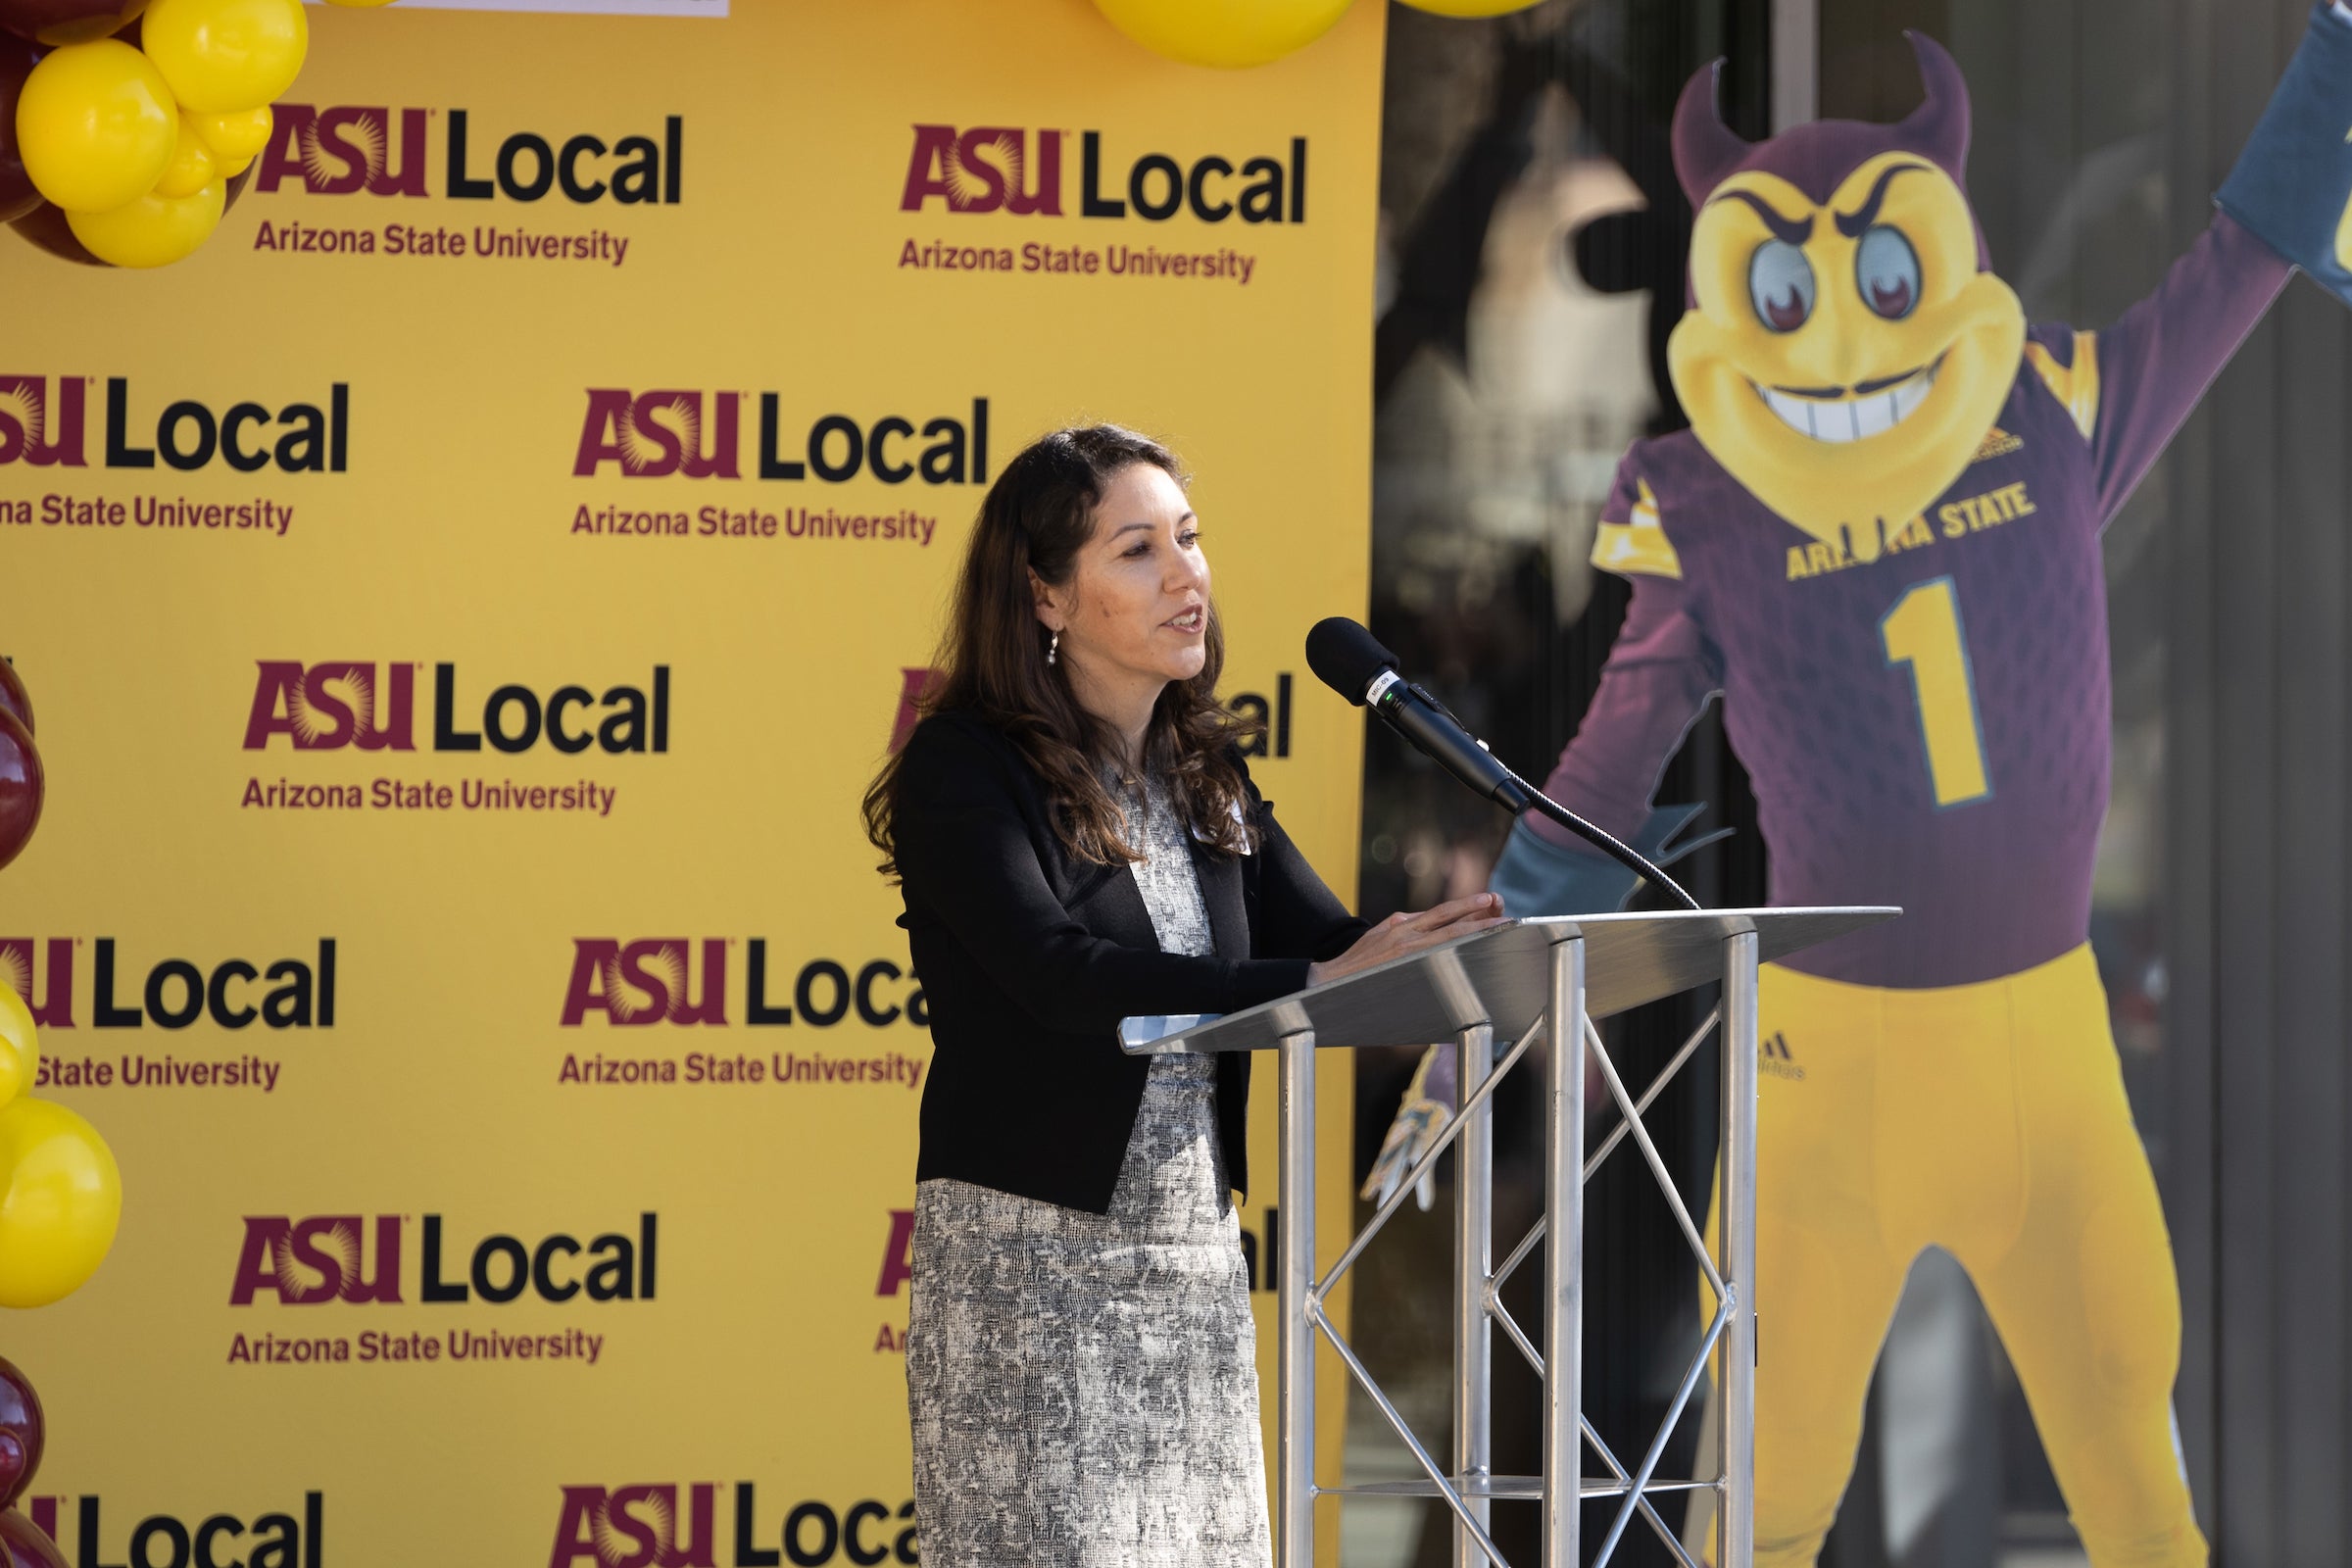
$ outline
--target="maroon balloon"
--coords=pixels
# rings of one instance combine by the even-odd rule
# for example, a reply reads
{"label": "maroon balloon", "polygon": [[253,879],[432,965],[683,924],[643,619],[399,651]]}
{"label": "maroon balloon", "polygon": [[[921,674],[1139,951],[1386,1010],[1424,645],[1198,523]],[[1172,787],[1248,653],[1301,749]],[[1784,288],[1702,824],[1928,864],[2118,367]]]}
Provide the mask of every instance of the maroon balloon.
{"label": "maroon balloon", "polygon": [[52,45],[89,41],[113,34],[143,10],[147,0],[0,0],[0,27],[20,36]]}
{"label": "maroon balloon", "polygon": [[42,201],[25,170],[16,136],[16,108],[24,80],[44,51],[38,46],[10,35],[0,35],[0,222],[9,221],[32,210]]}
{"label": "maroon balloon", "polygon": [[0,1513],[0,1561],[8,1568],[71,1568],[70,1564],[47,1535],[26,1515],[12,1508]]}
{"label": "maroon balloon", "polygon": [[21,852],[38,824],[44,798],[45,783],[42,765],[30,734],[13,714],[0,712],[0,868],[5,868]]}
{"label": "maroon balloon", "polygon": [[29,1485],[42,1456],[45,1441],[45,1422],[39,1398],[20,1368],[0,1357],[0,1509],[14,1505]]}
{"label": "maroon balloon", "polygon": [[45,1421],[40,1401],[22,1370],[0,1357],[0,1568],[69,1568],[66,1559],[39,1526],[13,1506],[31,1485],[45,1446]]}
{"label": "maroon balloon", "polygon": [[84,247],[71,228],[66,212],[45,202],[8,223],[14,231],[40,249],[63,260],[93,266],[108,265]]}
{"label": "maroon balloon", "polygon": [[21,723],[28,735],[35,733],[35,724],[28,693],[13,665],[4,656],[0,656],[0,711],[11,712]]}

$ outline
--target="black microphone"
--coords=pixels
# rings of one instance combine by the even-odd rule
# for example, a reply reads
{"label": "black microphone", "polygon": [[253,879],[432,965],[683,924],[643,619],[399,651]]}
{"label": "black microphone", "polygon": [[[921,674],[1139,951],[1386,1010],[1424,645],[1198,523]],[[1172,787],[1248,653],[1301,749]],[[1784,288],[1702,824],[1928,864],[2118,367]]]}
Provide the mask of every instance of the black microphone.
{"label": "black microphone", "polygon": [[1514,773],[1469,734],[1444,706],[1419,686],[1403,679],[1396,670],[1397,658],[1351,618],[1334,616],[1318,622],[1307,635],[1304,654],[1312,673],[1356,706],[1368,707],[1417,749],[1478,794],[1517,812],[1529,808],[1533,794]]}
{"label": "black microphone", "polygon": [[1471,735],[1441,702],[1397,673],[1397,659],[1352,618],[1327,617],[1309,630],[1305,645],[1306,662],[1315,675],[1355,706],[1370,708],[1405,740],[1481,796],[1519,813],[1532,808],[1569,829],[1643,878],[1657,884],[1688,909],[1698,910],[1698,903],[1653,863],[1598,827],[1563,808],[1527,783]]}

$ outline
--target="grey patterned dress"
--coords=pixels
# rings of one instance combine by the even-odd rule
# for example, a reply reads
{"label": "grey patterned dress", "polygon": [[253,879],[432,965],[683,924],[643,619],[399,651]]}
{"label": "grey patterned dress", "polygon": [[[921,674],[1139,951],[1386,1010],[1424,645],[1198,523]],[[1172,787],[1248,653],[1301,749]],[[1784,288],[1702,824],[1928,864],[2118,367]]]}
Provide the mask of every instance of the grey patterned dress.
{"label": "grey patterned dress", "polygon": [[[1270,1560],[1253,1332],[1244,1260],[1214,1127],[1213,1063],[1209,1058],[1155,1056],[1107,1214],[1097,1215],[945,1178],[917,1184],[906,1360],[920,1550],[928,1568],[1266,1568]],[[1145,798],[1144,861],[1133,869],[1162,951],[1206,956],[1213,948],[1185,830],[1156,780]]]}

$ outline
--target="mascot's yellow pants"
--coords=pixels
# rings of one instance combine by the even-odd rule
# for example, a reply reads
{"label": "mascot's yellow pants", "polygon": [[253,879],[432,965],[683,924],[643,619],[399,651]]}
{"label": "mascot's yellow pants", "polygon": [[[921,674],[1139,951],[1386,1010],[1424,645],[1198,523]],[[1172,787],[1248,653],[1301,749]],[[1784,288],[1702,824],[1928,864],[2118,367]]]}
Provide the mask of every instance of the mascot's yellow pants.
{"label": "mascot's yellow pants", "polygon": [[2180,1462],[2170,1404],[2181,1331],[2177,1278],[2156,1187],[2129,1109],[2095,962],[2085,947],[2029,971],[1983,984],[1914,992],[1858,987],[1768,965],[1760,977],[1755,1540],[1757,1568],[1812,1568],[1853,1466],[1873,1366],[1912,1260],[1929,1245],[1943,1247],[1969,1270],[2016,1369],[2093,1568],[2201,1568],[2208,1560]]}

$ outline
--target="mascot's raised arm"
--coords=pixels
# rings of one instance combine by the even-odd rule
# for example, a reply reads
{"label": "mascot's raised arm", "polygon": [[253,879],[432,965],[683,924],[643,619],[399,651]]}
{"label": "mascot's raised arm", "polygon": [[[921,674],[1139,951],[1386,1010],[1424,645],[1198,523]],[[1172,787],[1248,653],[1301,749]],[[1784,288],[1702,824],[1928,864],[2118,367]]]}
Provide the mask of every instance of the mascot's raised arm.
{"label": "mascot's raised arm", "polygon": [[[2100,331],[2027,322],[2015,293],[1993,273],[1965,187],[1969,94],[1948,54],[1913,33],[1926,101],[1899,124],[1818,122],[1749,144],[1721,123],[1710,71],[1685,89],[1672,127],[1676,168],[1693,210],[1689,311],[1671,335],[1669,368],[1692,428],[1633,445],[1601,514],[1593,564],[1633,582],[1631,605],[1587,716],[1547,781],[1548,794],[1656,858],[1690,808],[1652,809],[1657,778],[1710,697],[1754,786],[1776,905],[1902,905],[1906,916],[1765,969],[1758,1025],[1774,1055],[1759,1110],[1758,1295],[1773,1324],[1756,1383],[1757,1564],[1812,1564],[1851,1469],[1873,1363],[1911,1261],[1938,1245],[1966,1265],[2009,1351],[2094,1568],[2205,1563],[2172,1430],[2180,1315],[2168,1233],[2125,1095],[2087,937],[2093,860],[2110,776],[2109,653],[2099,535],[2296,267],[2352,297],[2352,13],[2323,7],[2220,197],[2213,222],[2151,294]],[[1516,826],[1492,879],[1514,914],[1616,909],[1635,889],[1632,874],[1532,815]],[[1418,1080],[1372,1185],[1390,1183],[1452,1098],[1448,1058]]]}

